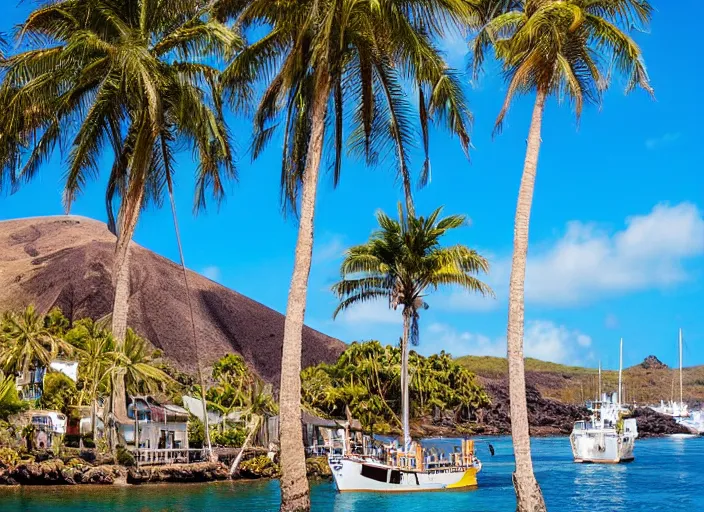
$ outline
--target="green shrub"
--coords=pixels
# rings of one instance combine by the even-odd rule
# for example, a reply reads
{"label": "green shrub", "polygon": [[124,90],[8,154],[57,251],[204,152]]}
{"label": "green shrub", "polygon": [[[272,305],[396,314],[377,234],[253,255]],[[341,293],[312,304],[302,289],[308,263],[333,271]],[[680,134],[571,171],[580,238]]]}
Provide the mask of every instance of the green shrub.
{"label": "green shrub", "polygon": [[280,472],[279,465],[272,462],[270,458],[264,455],[261,455],[242,462],[239,467],[240,475],[246,478],[274,478],[279,476]]}
{"label": "green shrub", "polygon": [[20,457],[18,453],[14,450],[10,448],[0,448],[0,466],[15,466],[20,461]]}
{"label": "green shrub", "polygon": [[116,460],[117,464],[127,467],[132,467],[136,465],[135,459],[132,453],[124,447],[119,444],[116,449]]}
{"label": "green shrub", "polygon": [[82,436],[82,440],[84,448],[95,448],[96,446],[92,433],[87,433]]}
{"label": "green shrub", "polygon": [[218,446],[238,448],[242,446],[246,438],[247,434],[244,429],[235,428],[222,431],[224,432],[213,431],[211,434],[211,441]]}
{"label": "green shrub", "polygon": [[47,373],[44,379],[43,386],[43,392],[40,401],[40,405],[43,409],[56,410],[68,415],[69,407],[75,403],[78,396],[78,392],[75,383],[68,377],[62,373],[58,372]]}
{"label": "green shrub", "polygon": [[189,446],[192,448],[202,448],[204,443],[205,437],[205,432],[203,424],[197,417],[191,415],[188,422],[188,434]]}

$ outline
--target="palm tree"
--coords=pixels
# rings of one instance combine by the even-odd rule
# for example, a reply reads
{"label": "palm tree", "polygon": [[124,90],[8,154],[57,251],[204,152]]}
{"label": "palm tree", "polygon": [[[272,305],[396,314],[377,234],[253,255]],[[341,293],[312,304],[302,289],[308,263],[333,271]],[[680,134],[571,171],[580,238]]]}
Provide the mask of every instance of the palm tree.
{"label": "palm tree", "polygon": [[[263,91],[254,115],[252,154],[256,158],[273,136],[279,123],[284,131],[281,182],[283,205],[300,215],[292,279],[288,298],[282,353],[282,369],[280,385],[281,427],[282,511],[306,510],[310,507],[300,420],[301,382],[301,340],[313,243],[313,223],[319,173],[328,124],[333,183],[340,179],[346,129],[350,129],[348,148],[372,165],[389,153],[394,156],[403,186],[408,211],[413,212],[412,191],[408,155],[415,140],[421,139],[427,156],[430,120],[435,120],[457,135],[466,152],[469,145],[469,115],[458,79],[433,43],[449,26],[459,25],[468,12],[466,0],[450,0],[400,3],[394,0],[367,2],[345,0],[239,1],[219,0],[214,8],[222,19],[235,19],[236,26],[264,25],[266,34],[237,55],[221,77],[236,110],[249,105],[259,82]],[[415,84],[419,100],[420,138],[415,133],[411,105],[405,95],[402,77]],[[421,185],[431,170],[427,157],[419,181]]]}
{"label": "palm tree", "polygon": [[3,317],[0,327],[0,369],[9,374],[15,374],[40,366],[46,368],[61,353],[67,354],[72,352],[72,347],[60,338],[54,336],[46,326],[44,316],[38,313],[34,306],[30,305],[20,313],[6,312]]}
{"label": "palm tree", "polygon": [[173,379],[156,366],[156,354],[151,348],[148,342],[128,328],[123,344],[116,345],[115,350],[114,366],[116,370],[115,374],[123,377],[126,391],[132,395],[148,393],[155,393],[162,390],[166,384],[173,383]]}
{"label": "palm tree", "polygon": [[570,98],[578,119],[586,102],[600,103],[603,91],[607,88],[612,67],[627,76],[627,93],[637,86],[652,94],[640,49],[627,33],[633,29],[647,25],[651,18],[652,8],[647,0],[478,0],[485,17],[484,23],[473,44],[475,70],[479,71],[487,47],[493,47],[497,59],[502,63],[508,85],[505,99],[494,128],[499,131],[515,94],[536,93],[515,217],[513,258],[509,292],[508,349],[512,435],[516,464],[514,479],[518,511],[546,510],[543,497],[534,475],[531,460],[523,359],[524,287],[530,215],[541,139],[541,127],[547,98],[553,94],[559,99]]}
{"label": "palm tree", "polygon": [[417,346],[419,339],[419,311],[428,308],[425,298],[429,290],[434,290],[445,285],[454,285],[482,295],[493,295],[491,288],[474,276],[480,273],[486,273],[489,269],[489,262],[474,250],[462,245],[441,247],[442,238],[450,231],[462,226],[467,221],[463,215],[456,215],[440,218],[443,208],[438,208],[426,218],[405,215],[399,203],[399,220],[394,220],[382,212],[376,213],[380,228],[374,232],[367,243],[349,249],[341,265],[341,280],[333,286],[333,292],[341,301],[334,313],[334,317],[353,306],[365,302],[386,299],[394,310],[401,307],[403,322],[403,334],[401,342],[401,379],[404,441],[404,452],[410,443],[408,376],[409,342]]}
{"label": "palm tree", "polygon": [[[112,315],[112,331],[118,344],[122,343],[126,335],[130,285],[129,258],[131,241],[140,211],[150,203],[161,205],[166,184],[172,181],[174,170],[174,152],[184,144],[191,147],[197,159],[195,209],[204,207],[208,188],[219,201],[224,195],[224,179],[235,176],[230,138],[220,107],[217,69],[211,64],[227,55],[239,44],[240,38],[231,30],[207,15],[208,2],[201,0],[129,0],[122,2],[103,0],[64,0],[48,3],[32,12],[20,28],[19,34],[37,47],[8,58],[4,65],[6,74],[2,90],[8,98],[10,124],[17,141],[26,140],[19,134],[29,126],[33,142],[18,176],[28,181],[57,145],[70,147],[64,197],[67,212],[88,180],[98,173],[100,158],[108,144],[115,158],[108,182],[106,201],[110,229],[117,234],[113,274],[115,292]],[[119,415],[126,409],[119,389],[113,406]],[[115,223],[112,206],[115,197],[121,197],[118,219]]]}

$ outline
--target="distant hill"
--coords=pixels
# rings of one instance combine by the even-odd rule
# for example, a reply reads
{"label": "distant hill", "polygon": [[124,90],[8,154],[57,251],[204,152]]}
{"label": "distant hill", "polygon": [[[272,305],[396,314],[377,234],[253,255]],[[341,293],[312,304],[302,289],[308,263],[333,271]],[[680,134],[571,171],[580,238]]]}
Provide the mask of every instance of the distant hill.
{"label": "distant hill", "polygon": [[[22,308],[33,302],[42,312],[58,305],[71,320],[86,317],[101,318],[111,313],[113,296],[112,271],[115,238],[102,222],[75,216],[62,216],[14,220],[0,222],[0,311]],[[189,272],[189,282],[194,303],[200,361],[207,365],[229,352],[240,353],[262,378],[278,386],[284,319],[278,312],[193,272]],[[182,271],[175,263],[135,244],[132,251],[131,292],[128,324],[158,347],[178,368],[194,371],[196,361]],[[345,347],[342,342],[305,326],[303,333],[303,367],[336,360]],[[281,283],[282,288],[287,288],[289,283]]]}
{"label": "distant hill", "polygon": [[[560,400],[566,403],[577,404],[594,397],[598,394],[598,369],[569,366],[527,358],[526,363],[527,380],[536,387],[544,397]],[[624,394],[627,401],[635,401],[641,404],[654,403],[674,397],[678,400],[679,388],[678,370],[669,368],[653,356],[649,356],[643,363],[624,370],[623,375]],[[509,373],[506,358],[482,356],[465,356],[457,358],[458,362],[486,380],[502,379]],[[684,400],[693,403],[704,403],[704,366],[684,368],[683,375],[683,392]],[[613,392],[617,390],[618,382],[618,371],[602,371],[602,391]]]}

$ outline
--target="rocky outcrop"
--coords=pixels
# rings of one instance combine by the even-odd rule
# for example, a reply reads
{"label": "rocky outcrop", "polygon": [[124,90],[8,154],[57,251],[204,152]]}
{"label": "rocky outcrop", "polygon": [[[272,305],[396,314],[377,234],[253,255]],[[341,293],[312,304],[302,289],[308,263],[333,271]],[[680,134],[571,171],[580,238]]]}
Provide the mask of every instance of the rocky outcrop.
{"label": "rocky outcrop", "polygon": [[677,423],[674,418],[656,412],[651,409],[646,407],[636,409],[633,414],[637,421],[638,433],[640,438],[659,437],[675,434],[684,433],[686,434],[691,433],[689,429]]}
{"label": "rocky outcrop", "polygon": [[657,357],[653,355],[649,355],[640,365],[642,368],[650,370],[653,369],[666,369],[669,367],[660,361]]}
{"label": "rocky outcrop", "polygon": [[224,464],[205,462],[204,463],[184,464],[175,464],[166,466],[162,466],[143,468],[130,468],[127,475],[127,483],[136,484],[166,482],[186,483],[222,480],[229,478],[229,473],[228,469]]}

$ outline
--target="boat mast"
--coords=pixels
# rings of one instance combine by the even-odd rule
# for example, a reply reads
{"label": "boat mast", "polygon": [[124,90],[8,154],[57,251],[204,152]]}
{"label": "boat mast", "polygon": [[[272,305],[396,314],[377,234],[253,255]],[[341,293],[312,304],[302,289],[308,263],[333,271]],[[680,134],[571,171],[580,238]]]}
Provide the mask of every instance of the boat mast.
{"label": "boat mast", "polygon": [[680,327],[679,332],[679,364],[680,376],[679,374],[680,382],[680,415],[682,415],[683,395],[683,353],[682,334],[682,330]]}
{"label": "boat mast", "polygon": [[618,395],[618,405],[621,406],[622,386],[622,378],[623,356],[623,340],[621,337],[620,344],[619,369]]}
{"label": "boat mast", "polygon": [[599,360],[598,381],[598,392],[597,401],[601,401],[602,399],[602,372],[601,361]]}

